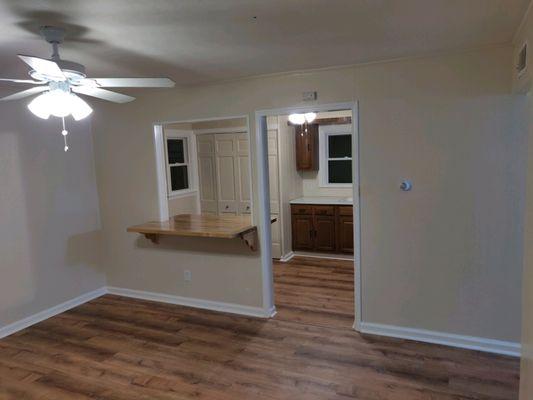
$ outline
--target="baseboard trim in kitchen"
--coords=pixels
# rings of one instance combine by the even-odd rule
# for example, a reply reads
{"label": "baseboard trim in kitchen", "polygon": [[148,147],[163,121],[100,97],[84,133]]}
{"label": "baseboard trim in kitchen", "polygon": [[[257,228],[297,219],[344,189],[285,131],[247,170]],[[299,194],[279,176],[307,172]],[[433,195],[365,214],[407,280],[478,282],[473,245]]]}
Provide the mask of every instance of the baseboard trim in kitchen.
{"label": "baseboard trim in kitchen", "polygon": [[296,251],[293,253],[293,257],[301,256],[302,257],[308,257],[315,258],[328,259],[345,260],[349,260],[353,261],[354,259],[353,255],[334,254],[322,253],[308,252]]}
{"label": "baseboard trim in kitchen", "polygon": [[283,256],[278,260],[281,262],[287,262],[291,260],[295,255],[296,254],[292,251]]}

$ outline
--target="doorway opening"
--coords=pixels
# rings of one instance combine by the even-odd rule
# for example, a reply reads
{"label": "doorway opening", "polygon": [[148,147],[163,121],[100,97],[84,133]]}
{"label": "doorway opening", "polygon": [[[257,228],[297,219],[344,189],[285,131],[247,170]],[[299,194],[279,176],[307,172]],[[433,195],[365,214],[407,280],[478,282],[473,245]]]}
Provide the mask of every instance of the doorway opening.
{"label": "doorway opening", "polygon": [[[257,142],[257,165],[259,180],[260,237],[264,288],[263,306],[270,309],[275,306],[278,312],[276,318],[298,322],[341,327],[353,326],[358,330],[361,318],[359,165],[357,104],[352,102],[316,106],[256,111]],[[266,224],[270,217],[278,219],[273,225]]]}

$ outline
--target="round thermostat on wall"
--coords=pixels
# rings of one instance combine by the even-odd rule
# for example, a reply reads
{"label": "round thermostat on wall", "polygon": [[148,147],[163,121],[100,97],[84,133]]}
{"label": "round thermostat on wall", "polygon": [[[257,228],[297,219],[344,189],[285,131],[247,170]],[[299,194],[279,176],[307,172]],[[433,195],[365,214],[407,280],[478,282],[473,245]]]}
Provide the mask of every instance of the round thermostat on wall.
{"label": "round thermostat on wall", "polygon": [[403,180],[400,186],[400,189],[403,191],[411,191],[412,187],[412,184],[410,180]]}

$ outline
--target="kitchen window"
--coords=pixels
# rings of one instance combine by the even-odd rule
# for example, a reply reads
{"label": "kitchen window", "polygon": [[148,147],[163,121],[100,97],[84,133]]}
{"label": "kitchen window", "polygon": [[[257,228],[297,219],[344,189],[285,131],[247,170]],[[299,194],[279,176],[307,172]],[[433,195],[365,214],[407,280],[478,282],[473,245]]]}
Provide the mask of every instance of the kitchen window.
{"label": "kitchen window", "polygon": [[352,187],[352,142],[351,125],[326,125],[319,127],[319,143],[320,155],[319,172],[320,186],[327,187]]}

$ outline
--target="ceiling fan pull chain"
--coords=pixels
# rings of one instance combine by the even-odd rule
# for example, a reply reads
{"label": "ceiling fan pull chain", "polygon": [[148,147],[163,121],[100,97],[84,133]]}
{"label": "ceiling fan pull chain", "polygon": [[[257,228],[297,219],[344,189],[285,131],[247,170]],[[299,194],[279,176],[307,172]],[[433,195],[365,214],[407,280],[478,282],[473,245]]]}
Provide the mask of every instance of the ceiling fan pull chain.
{"label": "ceiling fan pull chain", "polygon": [[63,128],[61,133],[62,133],[64,140],[64,151],[67,152],[69,148],[67,142],[67,138],[68,132],[65,127],[65,120],[63,116],[62,119],[62,128]]}

